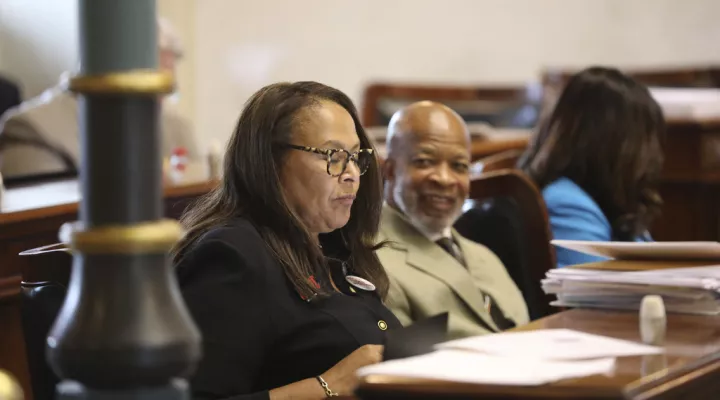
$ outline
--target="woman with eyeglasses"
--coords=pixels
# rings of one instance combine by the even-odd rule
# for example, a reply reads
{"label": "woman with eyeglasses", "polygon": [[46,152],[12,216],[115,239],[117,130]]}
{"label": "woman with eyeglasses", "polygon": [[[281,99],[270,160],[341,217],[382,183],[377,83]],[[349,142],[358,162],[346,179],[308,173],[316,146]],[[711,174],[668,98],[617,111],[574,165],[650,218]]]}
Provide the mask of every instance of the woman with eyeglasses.
{"label": "woman with eyeglasses", "polygon": [[204,355],[191,381],[194,398],[209,399],[315,399],[353,393],[356,369],[380,361],[385,334],[401,324],[381,302],[388,289],[388,279],[376,255],[373,241],[377,231],[382,201],[382,187],[378,163],[351,100],[339,90],[314,82],[270,84],[253,95],[242,112],[226,152],[222,184],[188,209],[181,219],[188,233],[173,251],[183,298],[202,334]]}

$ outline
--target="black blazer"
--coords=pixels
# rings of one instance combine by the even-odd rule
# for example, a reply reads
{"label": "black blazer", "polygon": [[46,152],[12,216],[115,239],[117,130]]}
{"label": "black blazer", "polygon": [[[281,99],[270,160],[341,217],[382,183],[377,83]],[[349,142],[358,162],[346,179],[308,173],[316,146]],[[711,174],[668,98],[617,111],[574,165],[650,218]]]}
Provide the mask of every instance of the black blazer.
{"label": "black blazer", "polygon": [[299,296],[255,228],[245,219],[236,219],[226,226],[213,229],[202,237],[183,257],[176,270],[184,300],[203,336],[203,357],[191,381],[193,397],[197,399],[267,399],[269,390],[324,373],[351,352],[365,344],[383,344],[388,328],[399,328],[401,324],[374,293],[352,288],[345,282],[342,263],[330,263],[333,280],[342,292],[305,301]]}

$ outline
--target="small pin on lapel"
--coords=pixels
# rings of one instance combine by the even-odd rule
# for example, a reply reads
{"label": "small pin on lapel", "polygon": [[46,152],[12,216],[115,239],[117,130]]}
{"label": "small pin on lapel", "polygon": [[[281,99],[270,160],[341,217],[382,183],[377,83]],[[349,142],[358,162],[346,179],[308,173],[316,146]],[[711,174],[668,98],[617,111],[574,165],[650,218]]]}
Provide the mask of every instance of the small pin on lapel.
{"label": "small pin on lapel", "polygon": [[358,277],[353,275],[349,275],[345,277],[347,282],[356,287],[363,290],[368,291],[376,291],[376,286],[369,281],[360,277]]}

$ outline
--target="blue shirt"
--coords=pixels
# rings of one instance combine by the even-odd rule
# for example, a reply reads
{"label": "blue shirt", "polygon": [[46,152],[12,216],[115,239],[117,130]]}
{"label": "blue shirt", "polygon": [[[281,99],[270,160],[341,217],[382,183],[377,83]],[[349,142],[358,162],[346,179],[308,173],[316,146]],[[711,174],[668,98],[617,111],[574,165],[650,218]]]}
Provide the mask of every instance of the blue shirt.
{"label": "blue shirt", "polygon": [[[542,192],[548,211],[553,238],[563,240],[600,241],[613,241],[613,236],[611,224],[595,201],[579,186],[569,179],[565,178],[560,178],[544,188]],[[605,258],[589,255],[567,249],[556,247],[557,267],[561,268],[566,266],[605,260]],[[647,234],[634,239],[638,241],[646,241],[651,240]]]}

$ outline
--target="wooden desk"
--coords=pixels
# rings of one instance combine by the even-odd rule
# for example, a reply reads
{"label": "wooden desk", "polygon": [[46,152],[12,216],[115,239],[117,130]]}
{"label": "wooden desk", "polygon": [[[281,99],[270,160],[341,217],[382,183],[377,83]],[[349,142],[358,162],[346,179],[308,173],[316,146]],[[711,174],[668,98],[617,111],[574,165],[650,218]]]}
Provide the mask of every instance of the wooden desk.
{"label": "wooden desk", "polygon": [[[484,135],[473,135],[471,142],[471,158],[473,161],[510,150],[524,150],[528,145],[532,133],[528,131],[527,134],[517,134],[515,133],[506,135],[498,134],[490,136]],[[384,159],[386,155],[385,145],[384,140],[376,143],[377,152],[380,159]]]}
{"label": "wooden desk", "polygon": [[484,139],[476,139],[471,142],[471,156],[473,161],[496,154],[498,154],[510,150],[524,150],[528,145],[530,137],[519,137],[515,136],[506,139],[502,138]]}
{"label": "wooden desk", "polygon": [[[693,316],[673,314],[669,315],[665,355],[625,357],[618,358],[614,372],[611,376],[593,376],[562,381],[547,385],[532,387],[516,387],[464,384],[414,379],[402,379],[380,376],[368,376],[362,381],[358,390],[358,398],[370,400],[412,398],[473,399],[479,398],[504,399],[608,399],[641,399],[645,400],[674,399],[716,399],[720,390],[720,317]],[[637,313],[578,309],[559,313],[517,329],[526,330],[564,328],[629,340],[639,341],[638,320]]]}
{"label": "wooden desk", "polygon": [[[720,88],[720,66],[711,64],[709,65],[703,65],[683,67],[664,67],[649,69],[626,69],[622,71],[646,86],[650,86],[678,88]],[[576,69],[556,68],[546,68],[542,75],[541,79],[545,91],[550,85],[560,90],[576,72],[580,71]]]}
{"label": "wooden desk", "polygon": [[534,84],[501,87],[497,86],[461,86],[423,85],[396,83],[373,83],[365,88],[360,112],[363,125],[368,126],[386,125],[394,113],[404,106],[417,101],[430,100],[442,103],[452,108],[457,112],[467,121],[484,121],[497,126],[527,126],[534,124],[537,114],[533,117],[522,116],[530,110],[539,111],[541,100],[541,85]]}
{"label": "wooden desk", "polygon": [[[26,257],[17,256],[21,251],[58,242],[58,229],[63,223],[76,220],[80,196],[77,180],[66,180],[9,189],[7,189],[0,212],[0,368],[8,370],[17,378],[24,390],[26,400],[32,399],[21,321],[20,304],[20,283],[23,277],[67,278],[69,274],[71,256],[60,253],[51,253],[46,255]],[[176,184],[170,184],[164,189],[165,212],[167,218],[178,218],[189,202],[212,189],[216,183],[205,179],[188,179]]]}

